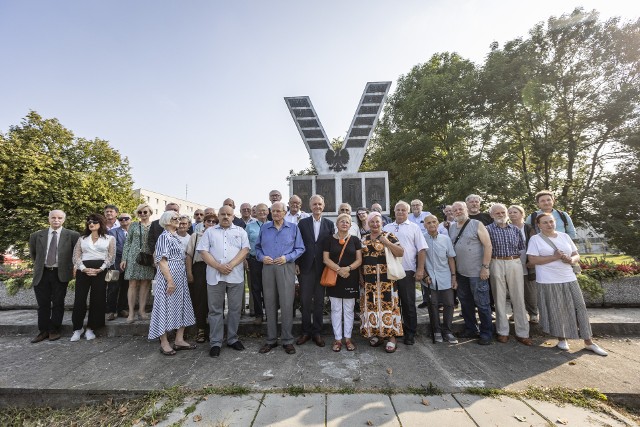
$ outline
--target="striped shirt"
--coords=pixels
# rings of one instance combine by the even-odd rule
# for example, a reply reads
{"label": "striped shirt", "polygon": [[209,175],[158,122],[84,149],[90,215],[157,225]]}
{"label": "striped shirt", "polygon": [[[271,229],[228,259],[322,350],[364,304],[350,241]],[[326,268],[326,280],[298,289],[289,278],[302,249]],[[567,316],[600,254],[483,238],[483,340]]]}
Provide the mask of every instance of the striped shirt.
{"label": "striped shirt", "polygon": [[486,227],[490,237],[492,246],[492,257],[501,257],[520,256],[520,251],[525,249],[525,246],[522,234],[518,228],[511,224],[507,224],[506,227],[499,227],[496,223],[492,223],[486,226]]}

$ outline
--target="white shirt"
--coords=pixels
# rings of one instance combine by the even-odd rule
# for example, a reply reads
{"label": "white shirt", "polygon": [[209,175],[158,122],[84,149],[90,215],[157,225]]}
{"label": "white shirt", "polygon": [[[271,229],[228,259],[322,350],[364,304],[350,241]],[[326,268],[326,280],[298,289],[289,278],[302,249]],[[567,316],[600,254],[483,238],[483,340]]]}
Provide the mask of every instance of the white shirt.
{"label": "white shirt", "polygon": [[[228,228],[225,229],[218,224],[205,230],[197,245],[197,251],[206,251],[218,262],[222,264],[229,263],[241,250],[246,248],[248,252],[250,247],[248,236],[245,230],[233,224]],[[214,268],[208,265],[206,269],[206,277],[208,285],[217,285],[220,280],[229,283],[244,283],[244,268],[243,263],[238,263],[229,275],[224,275]]]}
{"label": "white shirt", "polygon": [[[353,223],[353,221],[349,230],[349,234],[360,239],[361,239],[360,230],[356,223]],[[337,230],[337,226],[336,224],[336,228]]]}
{"label": "white shirt", "polygon": [[[565,263],[558,259],[549,263],[535,266],[536,274],[536,282],[543,284],[548,283],[563,283],[575,281],[577,279],[570,264]],[[531,236],[528,247],[527,254],[535,256],[550,256],[554,254],[555,250],[542,239],[539,235]],[[568,234],[556,231],[558,236],[549,238],[556,246],[560,251],[567,255],[577,251],[575,244],[571,239]]]}
{"label": "white shirt", "polygon": [[321,216],[317,221],[314,217],[313,219],[314,239],[316,242],[318,239],[319,234],[322,218]]}
{"label": "white shirt", "polygon": [[416,258],[419,251],[428,249],[428,246],[424,237],[420,229],[416,224],[407,220],[399,225],[395,222],[388,224],[382,228],[384,231],[392,233],[397,237],[404,251],[402,264],[405,271],[416,271]]}
{"label": "white shirt", "polygon": [[191,235],[187,234],[184,236],[180,236],[180,235],[176,233],[176,235],[175,235],[181,243],[183,247],[183,250],[186,254],[187,247],[189,243]]}
{"label": "white shirt", "polygon": [[292,223],[297,225],[298,223],[301,219],[306,218],[310,216],[311,215],[307,213],[302,211],[298,211],[297,213],[293,215],[289,212],[285,215],[284,220],[290,223]]}
{"label": "white shirt", "polygon": [[115,237],[111,235],[100,236],[94,244],[91,235],[85,237],[81,236],[78,240],[74,251],[73,262],[77,269],[84,272],[85,268],[83,261],[95,260],[104,261],[100,269],[104,270],[113,264],[115,257]]}
{"label": "white shirt", "polygon": [[427,211],[422,211],[418,217],[414,216],[413,212],[409,213],[408,216],[408,220],[412,222],[417,225],[420,228],[421,232],[425,232],[424,222],[424,218],[430,215],[431,215],[431,213]]}

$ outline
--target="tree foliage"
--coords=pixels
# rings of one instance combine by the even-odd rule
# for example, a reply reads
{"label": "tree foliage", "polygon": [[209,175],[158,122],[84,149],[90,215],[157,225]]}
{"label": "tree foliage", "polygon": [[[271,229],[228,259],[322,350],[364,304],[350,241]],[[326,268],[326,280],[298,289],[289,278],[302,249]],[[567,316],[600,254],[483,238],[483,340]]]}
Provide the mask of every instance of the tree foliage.
{"label": "tree foliage", "polygon": [[576,9],[573,13],[549,20],[534,27],[527,37],[509,41],[501,48],[495,42],[482,65],[476,65],[454,53],[440,53],[432,56],[426,63],[418,65],[398,80],[396,92],[390,96],[366,161],[364,170],[389,170],[391,200],[419,198],[430,208],[459,199],[470,193],[481,194],[488,200],[506,203],[519,203],[531,209],[535,192],[548,188],[557,193],[559,204],[579,223],[587,217],[590,196],[606,177],[606,172],[618,162],[624,163],[632,156],[629,144],[638,138],[640,119],[640,21],[622,23],[618,18],[600,22],[597,13]]}
{"label": "tree foliage", "polygon": [[65,226],[74,229],[83,229],[86,215],[95,212],[101,212],[105,204],[116,204],[122,211],[134,209],[138,201],[132,196],[132,179],[127,158],[122,156],[105,141],[97,138],[92,140],[76,137],[56,119],[44,119],[32,110],[18,126],[12,126],[6,134],[0,133],[0,221],[2,228],[0,235],[0,252],[12,246],[23,254],[30,234],[35,230],[48,226],[48,212],[53,209],[63,209],[67,215]]}

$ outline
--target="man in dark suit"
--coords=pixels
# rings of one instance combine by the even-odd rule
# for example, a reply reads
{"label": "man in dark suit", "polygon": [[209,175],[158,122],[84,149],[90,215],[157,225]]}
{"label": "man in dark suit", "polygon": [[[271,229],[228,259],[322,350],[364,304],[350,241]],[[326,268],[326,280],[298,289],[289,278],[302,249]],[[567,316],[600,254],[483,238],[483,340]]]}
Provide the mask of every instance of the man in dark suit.
{"label": "man in dark suit", "polygon": [[[158,239],[164,230],[164,229],[159,223],[159,219],[155,219],[157,220],[152,221],[149,229],[147,241],[147,246],[149,253],[153,255],[155,251],[155,247]],[[179,214],[180,207],[177,203],[172,202],[165,204],[165,211],[173,211]]]}
{"label": "man in dark suit", "polygon": [[73,268],[72,257],[74,248],[79,237],[78,232],[62,228],[66,215],[62,210],[52,210],[49,214],[49,228],[38,231],[30,235],[29,244],[30,255],[34,263],[33,274],[33,285],[38,305],[38,322],[39,334],[30,342],[35,343],[48,339],[53,342],[61,337],[60,330],[64,313],[64,304],[68,283],[73,277]]}
{"label": "man in dark suit", "polygon": [[301,345],[312,339],[319,347],[324,347],[325,343],[321,335],[323,321],[324,287],[320,285],[320,280],[324,266],[322,244],[324,239],[334,233],[334,225],[332,221],[321,216],[325,206],[323,196],[315,195],[310,198],[310,208],[313,216],[302,219],[297,223],[305,246],[305,251],[296,262],[299,272],[302,309],[302,324],[303,334],[297,339],[296,344]]}

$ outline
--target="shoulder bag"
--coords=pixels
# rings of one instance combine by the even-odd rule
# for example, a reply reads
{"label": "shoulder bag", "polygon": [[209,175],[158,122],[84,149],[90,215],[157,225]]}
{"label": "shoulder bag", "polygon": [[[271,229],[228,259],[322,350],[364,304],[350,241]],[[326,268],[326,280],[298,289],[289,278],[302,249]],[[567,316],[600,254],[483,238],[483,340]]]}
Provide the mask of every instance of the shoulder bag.
{"label": "shoulder bag", "polygon": [[387,267],[387,278],[392,281],[397,281],[407,276],[402,265],[402,257],[398,257],[394,256],[390,249],[386,246],[384,247]]}
{"label": "shoulder bag", "polygon": [[139,233],[140,245],[140,252],[137,256],[136,259],[136,263],[140,265],[147,266],[153,266],[154,262],[153,257],[152,255],[143,251],[142,240],[143,228],[141,223],[139,223],[140,235]]}
{"label": "shoulder bag", "polygon": [[[320,281],[320,285],[327,287],[335,287],[337,280],[337,272],[325,264]],[[342,248],[337,264],[339,265],[345,249],[349,241],[351,236],[349,235]]]}
{"label": "shoulder bag", "polygon": [[[555,250],[553,251],[558,251],[558,249],[552,241],[546,236],[542,233],[537,234],[550,246]],[[581,268],[578,262],[577,264],[570,264],[575,275],[576,274],[577,275],[581,273]]]}

